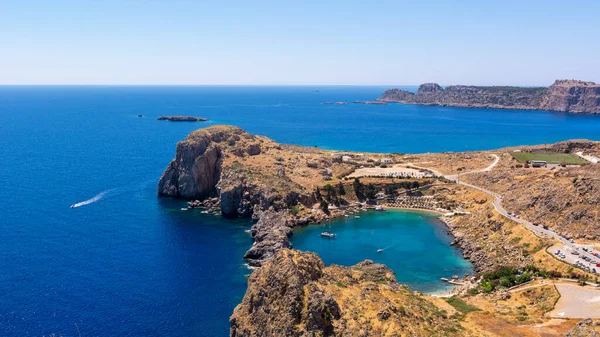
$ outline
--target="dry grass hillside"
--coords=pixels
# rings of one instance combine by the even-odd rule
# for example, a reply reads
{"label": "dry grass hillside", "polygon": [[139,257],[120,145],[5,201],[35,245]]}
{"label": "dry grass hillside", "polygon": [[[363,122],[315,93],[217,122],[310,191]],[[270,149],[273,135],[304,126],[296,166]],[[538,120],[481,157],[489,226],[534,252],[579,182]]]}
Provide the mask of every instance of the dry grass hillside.
{"label": "dry grass hillside", "polygon": [[[467,182],[487,188],[503,195],[503,204],[507,210],[516,213],[532,222],[549,226],[559,233],[569,237],[595,239],[600,238],[600,165],[589,164],[576,167],[535,168],[520,164],[510,155],[509,151],[502,151],[500,163],[491,171],[465,175],[462,179]],[[549,150],[593,153],[600,153],[600,147],[599,143],[583,142],[574,142],[573,147],[560,143],[553,146]],[[522,148],[534,151],[540,147]]]}

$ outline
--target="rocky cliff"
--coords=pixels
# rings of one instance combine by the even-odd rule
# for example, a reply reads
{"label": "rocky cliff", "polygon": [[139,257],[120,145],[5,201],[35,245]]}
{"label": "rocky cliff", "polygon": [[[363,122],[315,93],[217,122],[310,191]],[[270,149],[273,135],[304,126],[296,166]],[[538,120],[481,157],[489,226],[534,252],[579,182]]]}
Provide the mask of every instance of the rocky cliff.
{"label": "rocky cliff", "polygon": [[255,211],[271,209],[278,211],[302,202],[311,203],[311,193],[287,177],[283,171],[273,172],[265,168],[252,166],[252,161],[247,157],[261,157],[253,161],[263,161],[265,166],[276,160],[275,155],[268,152],[279,146],[268,138],[251,135],[239,128],[231,126],[212,126],[191,132],[186,139],[177,144],[176,157],[168,166],[159,181],[158,188],[158,195],[189,200],[200,200],[210,197],[217,197],[221,212],[227,216],[249,216]]}
{"label": "rocky cliff", "polygon": [[351,267],[332,266],[326,267],[316,254],[284,249],[277,253],[273,259],[251,274],[249,278],[247,291],[241,303],[235,309],[230,319],[231,326],[230,337],[304,336],[423,336],[444,335],[461,336],[465,335],[456,319],[448,317],[424,296],[414,293],[407,287],[398,284],[392,271],[381,265],[366,261]]}
{"label": "rocky cliff", "polygon": [[385,102],[397,102],[409,104],[414,104],[482,108],[516,109],[529,110],[543,110],[580,113],[600,114],[600,85],[590,82],[570,80],[558,80],[548,88],[537,88],[494,86],[472,86],[456,85],[443,88],[439,85],[434,83],[422,84],[416,93],[398,89],[386,90],[378,100]]}
{"label": "rocky cliff", "polygon": [[348,165],[335,160],[327,153],[309,148],[281,145],[265,137],[252,135],[237,127],[229,126],[213,126],[197,130],[189,134],[186,139],[177,144],[175,159],[171,161],[159,181],[157,193],[161,196],[193,200],[195,206],[216,206],[224,216],[252,216],[256,222],[251,231],[255,243],[245,255],[251,265],[256,266],[260,265],[274,255],[279,249],[292,247],[289,241],[294,225],[321,222],[326,215],[321,212],[309,212],[290,214],[289,208],[309,210],[316,201],[313,192],[313,185],[324,179],[329,179],[334,172],[348,170]]}

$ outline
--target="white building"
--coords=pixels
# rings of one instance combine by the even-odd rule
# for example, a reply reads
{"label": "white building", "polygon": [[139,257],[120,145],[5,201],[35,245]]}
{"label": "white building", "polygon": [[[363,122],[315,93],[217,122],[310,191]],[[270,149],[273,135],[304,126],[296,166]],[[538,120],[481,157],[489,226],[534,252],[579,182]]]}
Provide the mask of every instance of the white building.
{"label": "white building", "polygon": [[388,163],[392,163],[393,161],[392,159],[388,158],[382,158],[381,161],[381,163],[387,164]]}
{"label": "white building", "polygon": [[342,161],[345,162],[353,162],[353,158],[349,156],[344,155],[343,157],[342,155]]}

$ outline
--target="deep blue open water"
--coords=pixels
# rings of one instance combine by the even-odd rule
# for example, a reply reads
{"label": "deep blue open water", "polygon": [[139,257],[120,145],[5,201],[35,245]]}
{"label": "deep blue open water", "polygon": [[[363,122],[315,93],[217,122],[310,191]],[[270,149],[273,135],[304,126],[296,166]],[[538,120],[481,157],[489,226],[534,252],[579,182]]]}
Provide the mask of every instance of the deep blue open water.
{"label": "deep blue open water", "polygon": [[[223,336],[228,334],[228,317],[245,292],[245,268],[241,257],[252,241],[244,231],[249,225],[248,220],[228,220],[179,210],[183,203],[156,198],[156,181],[174,154],[175,144],[196,128],[214,123],[230,123],[281,142],[360,151],[400,152],[456,151],[493,148],[508,145],[543,143],[572,138],[600,138],[600,117],[543,112],[462,109],[400,105],[375,106],[361,105],[322,105],[324,101],[374,100],[385,87],[320,87],[318,93],[311,87],[0,87],[0,327],[0,336],[47,336],[53,333],[63,336],[86,336]],[[378,225],[378,231],[408,235],[406,228],[416,228],[414,234],[420,240],[446,240],[440,233],[425,226],[429,220],[408,224],[397,219],[398,225]],[[403,270],[395,270],[400,280],[426,289],[427,281],[417,282],[420,277],[435,278],[418,265],[430,256],[426,254],[418,262],[404,258]],[[156,122],[156,117],[165,114],[188,114],[211,118],[210,124]],[[353,260],[336,260],[335,255],[324,254],[326,262],[352,263],[372,256],[372,246],[353,250]],[[72,210],[69,205],[90,199],[96,201]],[[351,234],[352,230],[342,226],[338,231]],[[304,243],[314,245],[310,235]]]}

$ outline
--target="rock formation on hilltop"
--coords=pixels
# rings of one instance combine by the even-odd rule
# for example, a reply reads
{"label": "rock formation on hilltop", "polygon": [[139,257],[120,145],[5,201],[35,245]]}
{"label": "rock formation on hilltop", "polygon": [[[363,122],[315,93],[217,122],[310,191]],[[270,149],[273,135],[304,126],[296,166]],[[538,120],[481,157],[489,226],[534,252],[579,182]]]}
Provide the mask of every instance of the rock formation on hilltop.
{"label": "rock formation on hilltop", "polygon": [[600,114],[600,85],[590,82],[570,80],[558,80],[548,88],[540,87],[536,88],[499,86],[472,86],[456,85],[443,88],[439,85],[434,83],[422,84],[416,93],[398,89],[386,90],[378,100],[385,102],[398,102],[402,103],[477,108],[488,108],[559,111],[563,112]]}
{"label": "rock formation on hilltop", "polygon": [[366,261],[351,267],[332,266],[326,267],[316,254],[283,249],[271,260],[251,274],[247,291],[241,303],[235,309],[230,319],[231,326],[230,337],[304,336],[421,336],[442,335],[450,333],[454,336],[464,336],[461,326],[456,319],[447,317],[431,302],[424,297],[414,293],[407,287],[398,284],[392,271],[382,265]]}

